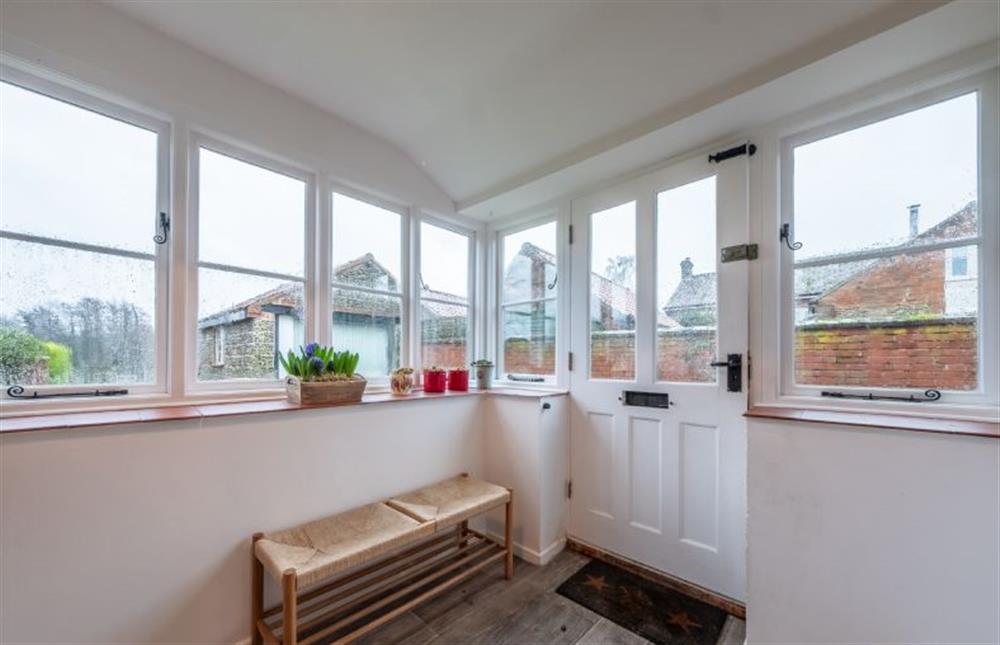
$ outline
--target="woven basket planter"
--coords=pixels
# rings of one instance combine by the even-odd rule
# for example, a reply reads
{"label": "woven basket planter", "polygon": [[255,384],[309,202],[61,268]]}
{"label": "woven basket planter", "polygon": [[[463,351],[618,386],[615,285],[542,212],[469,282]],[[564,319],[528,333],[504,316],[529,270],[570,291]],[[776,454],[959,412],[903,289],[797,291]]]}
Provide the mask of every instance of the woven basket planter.
{"label": "woven basket planter", "polygon": [[309,381],[303,382],[294,377],[287,377],[286,382],[286,393],[290,402],[303,405],[327,405],[360,402],[367,384],[366,380],[360,376],[355,376],[348,380],[326,381]]}

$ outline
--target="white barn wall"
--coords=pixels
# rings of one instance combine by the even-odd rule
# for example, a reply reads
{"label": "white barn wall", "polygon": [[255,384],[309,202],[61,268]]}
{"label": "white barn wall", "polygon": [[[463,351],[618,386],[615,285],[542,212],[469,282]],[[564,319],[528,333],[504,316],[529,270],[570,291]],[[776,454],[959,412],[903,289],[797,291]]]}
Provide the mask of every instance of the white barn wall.
{"label": "white barn wall", "polygon": [[[224,643],[249,637],[250,537],[254,531],[278,529],[397,494],[462,472],[483,475],[482,397],[472,396],[435,401],[401,402],[332,409],[114,427],[40,432],[0,436],[0,642]],[[272,599],[277,587],[269,582]]]}
{"label": "white barn wall", "polygon": [[997,439],[750,419],[748,431],[748,642],[754,643],[1000,643],[1000,450]]}

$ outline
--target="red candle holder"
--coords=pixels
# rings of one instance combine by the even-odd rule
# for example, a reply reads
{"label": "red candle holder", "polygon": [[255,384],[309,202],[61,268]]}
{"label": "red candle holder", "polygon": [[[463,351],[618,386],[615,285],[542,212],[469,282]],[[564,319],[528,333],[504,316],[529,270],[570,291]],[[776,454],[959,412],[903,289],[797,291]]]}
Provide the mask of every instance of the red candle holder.
{"label": "red candle holder", "polygon": [[447,377],[447,372],[441,371],[423,370],[423,388],[425,393],[442,393],[446,391]]}
{"label": "red candle holder", "polygon": [[469,387],[469,371],[466,369],[453,369],[448,371],[448,390],[453,391],[468,391]]}

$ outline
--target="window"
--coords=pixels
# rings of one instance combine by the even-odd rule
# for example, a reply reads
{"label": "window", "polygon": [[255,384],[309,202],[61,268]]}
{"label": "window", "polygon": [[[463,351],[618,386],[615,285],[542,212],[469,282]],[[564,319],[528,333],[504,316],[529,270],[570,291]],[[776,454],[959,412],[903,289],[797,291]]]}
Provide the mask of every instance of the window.
{"label": "window", "polygon": [[359,372],[369,378],[385,377],[401,364],[403,294],[404,290],[402,244],[403,218],[401,214],[339,193],[332,193],[332,343],[339,350],[348,349],[360,354]]}
{"label": "window", "polygon": [[716,178],[714,176],[660,192],[656,199],[657,225],[657,270],[658,300],[656,329],[657,379],[661,381],[715,383],[717,370],[710,364],[715,360],[718,311],[717,303],[716,234]]}
{"label": "window", "polygon": [[634,201],[591,214],[590,221],[591,258],[590,287],[590,374],[593,379],[635,380],[636,300],[636,205]]}
{"label": "window", "polygon": [[972,92],[879,120],[815,134],[786,144],[792,165],[791,202],[795,240],[804,246],[794,254],[789,296],[795,307],[792,377],[795,385],[831,388],[917,388],[957,392],[977,390],[981,383],[979,352],[982,330],[977,262],[981,243],[979,185],[979,94]]}
{"label": "window", "polygon": [[[276,355],[301,344],[305,319],[306,231],[309,181],[237,158],[234,151],[212,148],[201,145],[196,148],[196,177],[198,248],[196,375],[198,381],[271,380],[280,378]],[[217,361],[220,339],[224,339],[224,361]]]}
{"label": "window", "polygon": [[421,360],[423,367],[439,366],[445,368],[467,367],[470,362],[471,321],[469,301],[470,281],[471,236],[424,221],[420,225],[420,314]]}
{"label": "window", "polygon": [[0,277],[0,377],[5,385],[24,385],[26,393],[49,386],[128,385],[136,391],[165,388],[165,289],[167,252],[153,241],[159,212],[165,211],[166,181],[166,124],[67,91],[53,90],[50,96],[4,81],[0,85],[0,132]]}
{"label": "window", "polygon": [[557,226],[555,220],[547,223],[504,235],[501,240],[502,273],[500,299],[501,341],[501,371],[514,380],[531,381],[542,381],[555,376],[555,350],[558,277],[556,254]]}

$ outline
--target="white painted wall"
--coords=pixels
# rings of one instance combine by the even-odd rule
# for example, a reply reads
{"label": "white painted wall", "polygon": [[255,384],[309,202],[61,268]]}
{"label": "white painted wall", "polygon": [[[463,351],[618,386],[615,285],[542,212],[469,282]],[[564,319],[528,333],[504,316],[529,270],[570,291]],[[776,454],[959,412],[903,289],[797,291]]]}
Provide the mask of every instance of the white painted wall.
{"label": "white painted wall", "polygon": [[482,476],[484,451],[479,413],[483,396],[202,420],[0,436],[0,642],[87,642],[94,643],[185,642],[216,643],[234,642],[249,636],[250,535],[255,531],[278,529],[380,499],[466,471]]}
{"label": "white painted wall", "polygon": [[0,45],[5,63],[20,58],[112,94],[111,98],[125,97],[141,106],[161,112],[178,127],[201,127],[293,162],[314,168],[340,181],[405,204],[449,215],[455,208],[451,198],[399,149],[375,136],[214,59],[200,53],[97,2],[5,2],[0,5]]}
{"label": "white painted wall", "polygon": [[[515,492],[513,534],[518,555],[532,564],[546,564],[565,547],[566,528],[565,517],[567,508],[566,483],[569,477],[569,437],[568,396],[562,395],[537,398],[492,395],[483,401],[486,426],[484,467],[487,480],[512,488]],[[503,513],[495,512],[491,516],[487,529],[495,535],[503,536]]]}
{"label": "white painted wall", "polygon": [[1000,441],[985,438],[938,435],[903,431],[750,420],[748,432],[748,634],[750,643],[1000,643]]}

